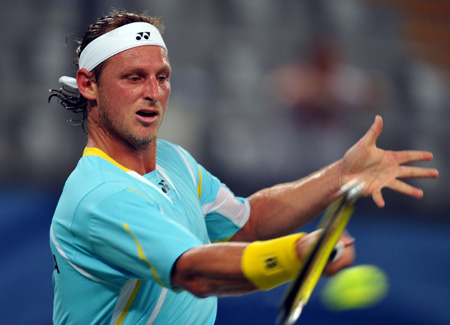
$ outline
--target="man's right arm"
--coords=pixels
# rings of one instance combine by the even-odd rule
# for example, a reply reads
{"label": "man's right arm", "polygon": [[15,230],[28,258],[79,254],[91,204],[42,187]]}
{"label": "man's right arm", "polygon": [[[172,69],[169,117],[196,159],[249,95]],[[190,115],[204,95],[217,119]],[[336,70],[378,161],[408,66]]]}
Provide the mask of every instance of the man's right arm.
{"label": "man's right arm", "polygon": [[[259,290],[268,290],[293,279],[297,276],[302,265],[302,261],[312,248],[318,239],[319,231],[308,234],[296,234],[266,241],[260,241],[252,243],[226,243],[210,244],[190,249],[181,255],[173,266],[171,279],[174,287],[185,289],[199,297],[240,295],[250,293]],[[324,272],[327,275],[331,275],[352,264],[354,258],[353,239],[345,235],[341,239],[345,248],[341,257],[337,260],[328,264]]]}

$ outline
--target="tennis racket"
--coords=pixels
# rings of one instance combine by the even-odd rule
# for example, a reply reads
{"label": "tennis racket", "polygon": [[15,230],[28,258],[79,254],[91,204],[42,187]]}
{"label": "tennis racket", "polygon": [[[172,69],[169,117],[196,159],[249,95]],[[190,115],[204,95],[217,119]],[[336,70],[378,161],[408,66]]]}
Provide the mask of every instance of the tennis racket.
{"label": "tennis racket", "polygon": [[339,252],[337,252],[336,245],[352,214],[356,201],[360,195],[363,187],[362,183],[352,182],[342,187],[339,197],[326,209],[320,222],[318,227],[322,232],[316,244],[307,258],[304,265],[295,281],[288,287],[283,298],[278,317],[278,323],[286,325],[290,325],[295,323],[299,317],[322,273],[328,261],[333,260]]}

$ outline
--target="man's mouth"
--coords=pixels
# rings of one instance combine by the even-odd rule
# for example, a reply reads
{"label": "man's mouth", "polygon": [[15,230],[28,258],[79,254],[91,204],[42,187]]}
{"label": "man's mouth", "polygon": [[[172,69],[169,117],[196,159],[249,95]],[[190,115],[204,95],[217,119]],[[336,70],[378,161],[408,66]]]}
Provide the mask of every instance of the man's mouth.
{"label": "man's mouth", "polygon": [[158,112],[157,111],[145,110],[140,110],[139,112],[138,110],[136,114],[143,117],[154,117],[158,115]]}
{"label": "man's mouth", "polygon": [[158,110],[147,109],[143,109],[136,112],[137,117],[138,115],[138,120],[140,120],[140,122],[146,125],[150,125],[154,123],[157,119],[159,114],[158,111]]}

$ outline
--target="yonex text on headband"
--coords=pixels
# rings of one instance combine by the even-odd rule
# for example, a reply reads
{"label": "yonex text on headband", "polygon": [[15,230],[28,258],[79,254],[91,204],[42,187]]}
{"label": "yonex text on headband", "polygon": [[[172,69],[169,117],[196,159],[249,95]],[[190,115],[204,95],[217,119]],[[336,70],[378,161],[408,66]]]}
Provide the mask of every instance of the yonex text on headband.
{"label": "yonex text on headband", "polygon": [[[83,68],[91,71],[100,64],[111,57],[121,52],[135,47],[147,45],[154,45],[162,47],[167,51],[167,49],[162,37],[157,28],[151,24],[144,22],[135,22],[120,27],[106,33],[93,40],[83,50],[79,59],[79,69]],[[77,86],[75,78],[63,76],[58,81],[72,88],[77,88]]]}

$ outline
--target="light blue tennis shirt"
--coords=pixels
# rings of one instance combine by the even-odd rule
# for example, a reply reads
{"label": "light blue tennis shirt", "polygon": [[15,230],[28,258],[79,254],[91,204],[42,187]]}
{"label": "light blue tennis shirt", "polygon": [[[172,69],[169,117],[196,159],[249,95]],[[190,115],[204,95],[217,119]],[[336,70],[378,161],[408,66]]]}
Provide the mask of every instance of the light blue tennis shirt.
{"label": "light blue tennis shirt", "polygon": [[53,218],[50,230],[50,244],[56,266],[53,272],[54,300],[53,322],[57,324],[214,324],[217,308],[217,299],[213,297],[202,299],[173,287],[171,283],[171,270],[178,257],[189,249],[216,241],[223,241],[232,236],[247,222],[249,215],[249,205],[246,199],[235,197],[229,189],[194,160],[191,155],[180,147],[163,140],[158,140],[156,170],[143,176],[122,166],[97,148],[86,148],[76,168],[67,180]]}

